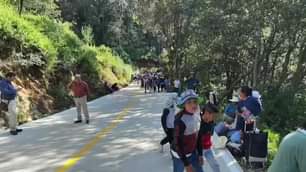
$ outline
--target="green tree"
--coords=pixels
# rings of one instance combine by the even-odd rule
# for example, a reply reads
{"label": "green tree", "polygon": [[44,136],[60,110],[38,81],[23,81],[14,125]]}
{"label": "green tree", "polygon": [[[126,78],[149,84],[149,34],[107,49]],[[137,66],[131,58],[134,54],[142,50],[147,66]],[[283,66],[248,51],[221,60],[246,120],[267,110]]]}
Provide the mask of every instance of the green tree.
{"label": "green tree", "polygon": [[88,45],[94,45],[93,34],[93,32],[92,27],[88,26],[84,26],[81,31],[84,43]]}

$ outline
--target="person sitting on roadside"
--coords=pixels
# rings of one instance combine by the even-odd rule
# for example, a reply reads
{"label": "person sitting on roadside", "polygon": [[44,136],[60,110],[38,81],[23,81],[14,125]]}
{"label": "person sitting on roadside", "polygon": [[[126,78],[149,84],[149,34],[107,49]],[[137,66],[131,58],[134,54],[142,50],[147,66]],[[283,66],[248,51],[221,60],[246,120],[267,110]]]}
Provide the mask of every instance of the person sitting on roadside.
{"label": "person sitting on roadside", "polygon": [[20,92],[22,88],[15,88],[15,87],[12,82],[16,79],[16,74],[12,72],[10,72],[6,74],[5,79],[1,80],[0,83],[0,88],[1,96],[0,103],[4,106],[2,107],[6,106],[6,108],[4,108],[4,111],[7,111],[7,115],[9,119],[8,121],[9,121],[10,134],[13,135],[17,135],[18,133],[23,131],[22,129],[18,129],[17,126],[18,121],[17,120],[17,100],[16,100],[19,90]]}
{"label": "person sitting on roadside", "polygon": [[262,107],[258,99],[253,96],[253,89],[247,86],[242,86],[240,89],[240,95],[239,93],[240,99],[240,100],[238,103],[238,109],[239,115],[237,121],[237,129],[244,131],[245,129],[245,124],[251,124],[256,120],[255,118],[261,113],[262,109]]}
{"label": "person sitting on roadside", "polygon": [[237,96],[233,96],[229,101],[229,104],[225,107],[224,114],[224,121],[221,122],[216,125],[215,129],[216,133],[220,136],[224,136],[228,137],[231,142],[234,143],[241,143],[240,136],[237,131],[241,131],[240,130],[236,128],[238,115],[238,105],[239,99]]}
{"label": "person sitting on roadside", "polygon": [[112,92],[114,92],[119,91],[119,87],[117,83],[115,83],[111,86]]}
{"label": "person sitting on roadside", "polygon": [[233,101],[226,107],[225,112],[226,120],[228,120],[228,122],[219,123],[215,128],[216,133],[220,136],[226,136],[230,139],[231,143],[235,143],[240,144],[241,142],[241,135],[245,130],[246,125],[255,125],[254,123],[255,119],[260,113],[262,111],[262,107],[257,99],[258,98],[253,97],[252,92],[253,92],[251,88],[247,86],[244,86],[240,88],[240,94],[239,92],[240,99],[241,100],[237,101],[237,98],[233,98],[234,102]]}

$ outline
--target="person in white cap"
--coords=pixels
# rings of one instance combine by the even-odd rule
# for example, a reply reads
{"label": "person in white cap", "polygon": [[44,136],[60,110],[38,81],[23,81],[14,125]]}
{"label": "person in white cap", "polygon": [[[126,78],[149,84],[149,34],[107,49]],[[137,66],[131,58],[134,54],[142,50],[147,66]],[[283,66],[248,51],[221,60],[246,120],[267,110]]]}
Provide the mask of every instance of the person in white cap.
{"label": "person in white cap", "polygon": [[240,143],[240,137],[239,130],[236,130],[237,121],[238,107],[239,97],[235,96],[231,96],[233,97],[229,100],[229,103],[226,107],[224,111],[224,121],[217,124],[217,125],[215,128],[216,133],[220,136],[226,136],[230,138],[231,142],[238,143]]}
{"label": "person in white cap", "polygon": [[81,115],[82,109],[85,116],[86,122],[88,125],[89,123],[89,114],[87,104],[87,98],[89,95],[89,88],[87,83],[81,79],[81,75],[80,74],[76,74],[75,76],[75,80],[72,81],[68,86],[68,88],[72,91],[73,95],[77,110],[77,120],[73,123],[82,123],[82,113]]}

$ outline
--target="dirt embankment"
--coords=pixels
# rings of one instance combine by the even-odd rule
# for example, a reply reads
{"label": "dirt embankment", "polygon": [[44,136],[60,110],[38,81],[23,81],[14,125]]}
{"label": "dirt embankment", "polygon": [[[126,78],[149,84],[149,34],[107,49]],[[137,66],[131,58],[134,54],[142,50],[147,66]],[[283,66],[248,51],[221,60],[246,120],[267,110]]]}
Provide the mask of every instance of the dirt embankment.
{"label": "dirt embankment", "polygon": [[[68,67],[64,64],[58,63],[51,72],[46,70],[44,65],[40,65],[35,61],[35,57],[44,55],[39,50],[34,47],[25,47],[15,40],[0,40],[0,77],[3,77],[7,72],[12,71],[17,74],[17,78],[14,84],[19,87],[24,88],[19,92],[18,99],[18,119],[19,123],[23,123],[40,118],[44,117],[58,111],[71,107],[73,104],[72,98],[69,94],[67,87],[68,83],[71,82],[73,72],[76,72],[72,67]],[[106,84],[102,81],[98,84],[97,81],[86,80],[91,77],[84,75],[83,74],[84,80],[88,82],[92,93],[89,99],[93,99],[109,93],[109,89],[106,88]],[[5,114],[0,112],[0,128],[5,125]]]}

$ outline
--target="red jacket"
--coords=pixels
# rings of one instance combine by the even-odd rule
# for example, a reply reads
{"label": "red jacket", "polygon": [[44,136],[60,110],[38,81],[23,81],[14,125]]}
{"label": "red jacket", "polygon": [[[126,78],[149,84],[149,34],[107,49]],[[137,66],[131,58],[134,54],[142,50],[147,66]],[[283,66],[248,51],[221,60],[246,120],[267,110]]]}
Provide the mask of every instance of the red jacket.
{"label": "red jacket", "polygon": [[89,94],[89,89],[88,84],[84,81],[73,81],[70,85],[70,89],[72,90],[74,97],[79,97],[88,96]]}
{"label": "red jacket", "polygon": [[202,141],[201,139],[202,143],[202,148],[205,149],[211,149],[212,146],[211,135],[210,133],[207,133],[202,135]]}
{"label": "red jacket", "polygon": [[195,115],[187,112],[186,111],[182,111],[177,114],[174,123],[174,142],[171,147],[172,150],[177,153],[180,158],[183,162],[184,166],[188,166],[190,163],[188,160],[187,155],[192,153],[196,151],[197,145],[197,120]]}
{"label": "red jacket", "polygon": [[200,129],[198,135],[197,147],[199,155],[202,156],[203,154],[203,149],[211,149],[212,145],[211,135],[212,137],[214,130],[214,122],[211,122],[207,123],[203,121],[201,121],[201,124]]}

